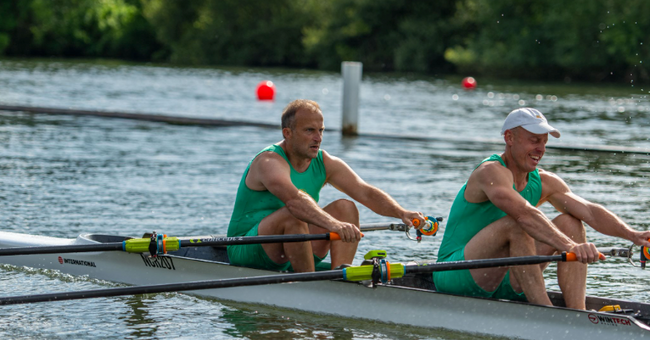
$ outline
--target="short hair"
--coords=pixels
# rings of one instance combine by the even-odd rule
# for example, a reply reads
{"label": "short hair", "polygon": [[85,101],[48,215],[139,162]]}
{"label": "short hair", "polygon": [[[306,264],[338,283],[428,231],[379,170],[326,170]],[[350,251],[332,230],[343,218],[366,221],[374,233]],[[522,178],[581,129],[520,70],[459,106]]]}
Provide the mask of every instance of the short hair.
{"label": "short hair", "polygon": [[281,119],[281,128],[289,128],[293,129],[295,126],[295,114],[301,109],[306,109],[312,111],[318,112],[322,114],[319,104],[312,100],[302,99],[297,99],[288,104],[283,111]]}

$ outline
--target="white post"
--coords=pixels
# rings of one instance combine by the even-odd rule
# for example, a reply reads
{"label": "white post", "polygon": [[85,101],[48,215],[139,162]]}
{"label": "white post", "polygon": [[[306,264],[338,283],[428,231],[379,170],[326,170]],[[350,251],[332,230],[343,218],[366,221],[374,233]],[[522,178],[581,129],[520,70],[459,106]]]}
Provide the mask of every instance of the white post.
{"label": "white post", "polygon": [[362,73],[362,62],[342,62],[343,89],[342,110],[342,135],[357,135],[359,98],[359,91]]}

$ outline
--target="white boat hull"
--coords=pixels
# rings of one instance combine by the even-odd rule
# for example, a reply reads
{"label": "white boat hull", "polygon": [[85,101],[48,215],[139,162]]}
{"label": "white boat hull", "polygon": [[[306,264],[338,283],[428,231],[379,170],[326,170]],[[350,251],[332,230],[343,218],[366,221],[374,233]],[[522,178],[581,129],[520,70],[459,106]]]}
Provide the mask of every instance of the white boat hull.
{"label": "white boat hull", "polygon": [[[310,312],[422,327],[525,339],[579,339],[588,337],[628,339],[650,339],[650,327],[630,316],[624,315],[574,310],[561,307],[548,307],[508,301],[464,297],[440,293],[430,290],[389,285],[369,288],[359,283],[336,281],[317,281],[191,291],[185,293],[227,300],[276,306]],[[0,263],[56,270],[73,275],[86,275],[93,278],[135,285],[144,285],[247,277],[274,274],[268,271],[232,266],[227,263],[196,259],[172,255],[161,256],[156,259],[141,255],[115,251],[109,252],[8,256],[0,257]],[[0,248],[34,246],[94,243],[83,236],[76,239],[64,239],[0,232]],[[650,313],[650,306],[642,304],[645,309]],[[596,298],[590,298],[597,303],[602,303]]]}

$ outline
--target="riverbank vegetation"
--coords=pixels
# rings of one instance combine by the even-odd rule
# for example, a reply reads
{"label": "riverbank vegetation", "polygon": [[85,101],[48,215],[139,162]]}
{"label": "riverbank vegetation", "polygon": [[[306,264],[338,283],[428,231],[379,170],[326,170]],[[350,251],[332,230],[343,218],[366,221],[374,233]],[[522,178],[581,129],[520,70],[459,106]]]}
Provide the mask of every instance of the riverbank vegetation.
{"label": "riverbank vegetation", "polygon": [[343,60],[362,61],[366,71],[391,71],[429,73],[468,73],[507,78],[631,82],[650,82],[647,66],[650,61],[650,2],[643,0],[614,1],[610,0],[576,0],[572,1],[468,0],[428,1],[376,0],[198,0],[186,1],[164,0],[0,0],[0,55],[15,57],[43,57],[108,58],[196,65],[280,66],[337,70]]}

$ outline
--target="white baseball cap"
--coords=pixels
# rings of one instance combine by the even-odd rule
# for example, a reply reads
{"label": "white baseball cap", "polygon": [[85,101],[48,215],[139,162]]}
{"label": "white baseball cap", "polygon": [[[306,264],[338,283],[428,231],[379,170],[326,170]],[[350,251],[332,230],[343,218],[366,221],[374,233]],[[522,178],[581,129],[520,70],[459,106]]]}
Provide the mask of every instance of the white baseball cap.
{"label": "white baseball cap", "polygon": [[539,110],[532,108],[520,108],[510,112],[504,122],[501,132],[503,136],[506,130],[512,129],[520,126],[530,132],[537,134],[550,134],[556,138],[560,138],[560,132],[556,129],[548,124],[547,120]]}

